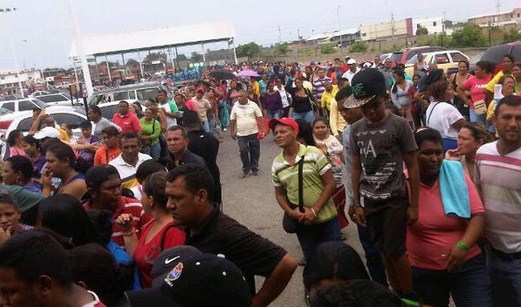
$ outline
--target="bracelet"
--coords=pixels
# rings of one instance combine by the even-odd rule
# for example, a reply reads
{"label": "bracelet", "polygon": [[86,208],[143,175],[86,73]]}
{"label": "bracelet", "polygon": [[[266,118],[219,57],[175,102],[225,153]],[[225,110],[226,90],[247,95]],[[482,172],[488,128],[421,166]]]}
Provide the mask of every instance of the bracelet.
{"label": "bracelet", "polygon": [[134,234],[135,233],[135,229],[133,226],[129,231],[125,232],[122,232],[122,235],[125,236],[130,236]]}
{"label": "bracelet", "polygon": [[469,251],[469,247],[466,245],[461,241],[457,241],[456,244],[459,248],[467,252]]}
{"label": "bracelet", "polygon": [[315,208],[311,208],[311,210],[315,217],[319,217],[318,216],[315,210],[313,209]]}

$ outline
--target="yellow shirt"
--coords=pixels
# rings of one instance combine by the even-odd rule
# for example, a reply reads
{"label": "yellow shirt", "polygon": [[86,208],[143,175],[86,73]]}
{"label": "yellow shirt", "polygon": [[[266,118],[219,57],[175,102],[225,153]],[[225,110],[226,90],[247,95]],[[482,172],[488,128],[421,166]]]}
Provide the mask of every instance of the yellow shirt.
{"label": "yellow shirt", "polygon": [[327,90],[322,93],[321,102],[321,107],[330,110],[330,104],[331,102],[335,97],[338,91],[338,87],[335,85],[333,85],[333,88],[331,92],[328,92]]}
{"label": "yellow shirt", "polygon": [[332,99],[330,102],[330,125],[332,133],[334,136],[338,136],[343,131],[347,125],[347,124],[340,112],[338,110],[338,105],[336,100]]}
{"label": "yellow shirt", "polygon": [[499,83],[499,81],[504,75],[503,71],[499,71],[487,84],[485,87],[489,92],[494,93],[494,85]]}

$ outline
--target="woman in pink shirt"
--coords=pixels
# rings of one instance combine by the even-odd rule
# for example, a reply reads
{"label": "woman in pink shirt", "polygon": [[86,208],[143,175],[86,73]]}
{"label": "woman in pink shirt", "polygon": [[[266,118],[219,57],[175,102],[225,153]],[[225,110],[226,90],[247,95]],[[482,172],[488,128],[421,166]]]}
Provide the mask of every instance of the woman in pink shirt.
{"label": "woman in pink shirt", "polygon": [[[492,72],[493,68],[492,64],[486,61],[480,61],[476,63],[475,75],[467,79],[463,84],[459,85],[456,91],[459,97],[465,104],[469,106],[469,118],[471,122],[481,121],[484,125],[485,123],[486,114],[477,114],[475,108],[474,103],[486,100],[486,85],[493,78]],[[465,93],[468,89],[470,92],[471,99],[468,98]]]}
{"label": "woman in pink shirt", "polygon": [[467,173],[463,173],[465,180],[470,206],[470,218],[464,218],[454,215],[446,215],[443,198],[440,191],[439,178],[443,157],[442,140],[439,132],[431,128],[426,128],[415,133],[416,142],[419,148],[417,156],[420,172],[419,219],[413,224],[408,227],[407,238],[407,250],[410,263],[412,267],[414,289],[423,300],[424,304],[434,306],[448,306],[450,295],[457,306],[491,306],[491,284],[482,253],[476,243],[483,234],[485,225],[484,214],[484,208],[476,188]]}
{"label": "woman in pink shirt", "polygon": [[23,137],[24,137],[21,131],[19,130],[14,130],[10,132],[6,141],[9,146],[10,154],[10,156],[14,156],[18,155],[25,156],[27,155],[23,149],[23,142],[24,144]]}

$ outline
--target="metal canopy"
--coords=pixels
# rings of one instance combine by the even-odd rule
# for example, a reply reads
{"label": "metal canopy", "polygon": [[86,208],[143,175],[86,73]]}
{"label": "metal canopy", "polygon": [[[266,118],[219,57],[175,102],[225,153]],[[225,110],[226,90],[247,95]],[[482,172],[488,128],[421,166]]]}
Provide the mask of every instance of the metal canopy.
{"label": "metal canopy", "polygon": [[[96,57],[101,56],[126,53],[185,46],[224,41],[229,41],[231,44],[235,35],[234,27],[230,21],[216,21],[198,24],[174,26],[150,30],[145,30],[121,33],[87,37],[83,37],[84,54]],[[70,48],[69,57],[74,58],[79,57],[76,45],[76,41],[73,41]]]}

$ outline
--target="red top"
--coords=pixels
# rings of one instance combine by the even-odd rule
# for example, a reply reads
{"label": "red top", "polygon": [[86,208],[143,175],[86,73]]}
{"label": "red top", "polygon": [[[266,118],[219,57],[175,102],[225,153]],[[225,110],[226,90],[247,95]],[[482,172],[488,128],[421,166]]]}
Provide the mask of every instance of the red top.
{"label": "red top", "polygon": [[[119,226],[116,222],[117,218],[122,214],[132,214],[133,218],[132,226],[136,229],[136,235],[140,236],[139,230],[142,229],[145,224],[151,220],[151,215],[145,214],[141,204],[137,199],[121,196],[117,207],[112,214],[112,240],[117,244],[123,248],[125,247],[122,232]],[[85,202],[83,206],[86,211],[92,209],[89,202]]]}
{"label": "red top", "polygon": [[[457,241],[461,240],[466,230],[468,224],[468,220],[458,217],[452,216],[447,216],[444,211],[440,190],[439,182],[437,181],[431,188],[420,183],[419,204],[419,218],[417,222],[408,227],[407,236],[407,248],[409,261],[412,266],[425,269],[438,270],[442,270],[446,269],[449,249],[455,245]],[[471,215],[484,213],[484,208],[476,188],[469,176],[465,173],[465,178],[469,196]],[[465,261],[476,256],[482,251],[475,245],[469,248]]]}
{"label": "red top", "polygon": [[140,238],[133,255],[135,261],[140,274],[142,286],[145,288],[151,287],[152,279],[150,274],[154,261],[162,250],[179,245],[183,245],[185,241],[185,232],[178,227],[176,227],[171,224],[165,225],[149,242],[145,242],[147,236],[154,224],[154,220],[150,220],[142,229]]}
{"label": "red top", "polygon": [[114,124],[118,125],[122,130],[121,132],[125,132],[132,131],[136,133],[142,132],[141,131],[141,126],[138,118],[135,114],[129,113],[125,115],[122,115],[116,112],[113,116],[112,120]]}

